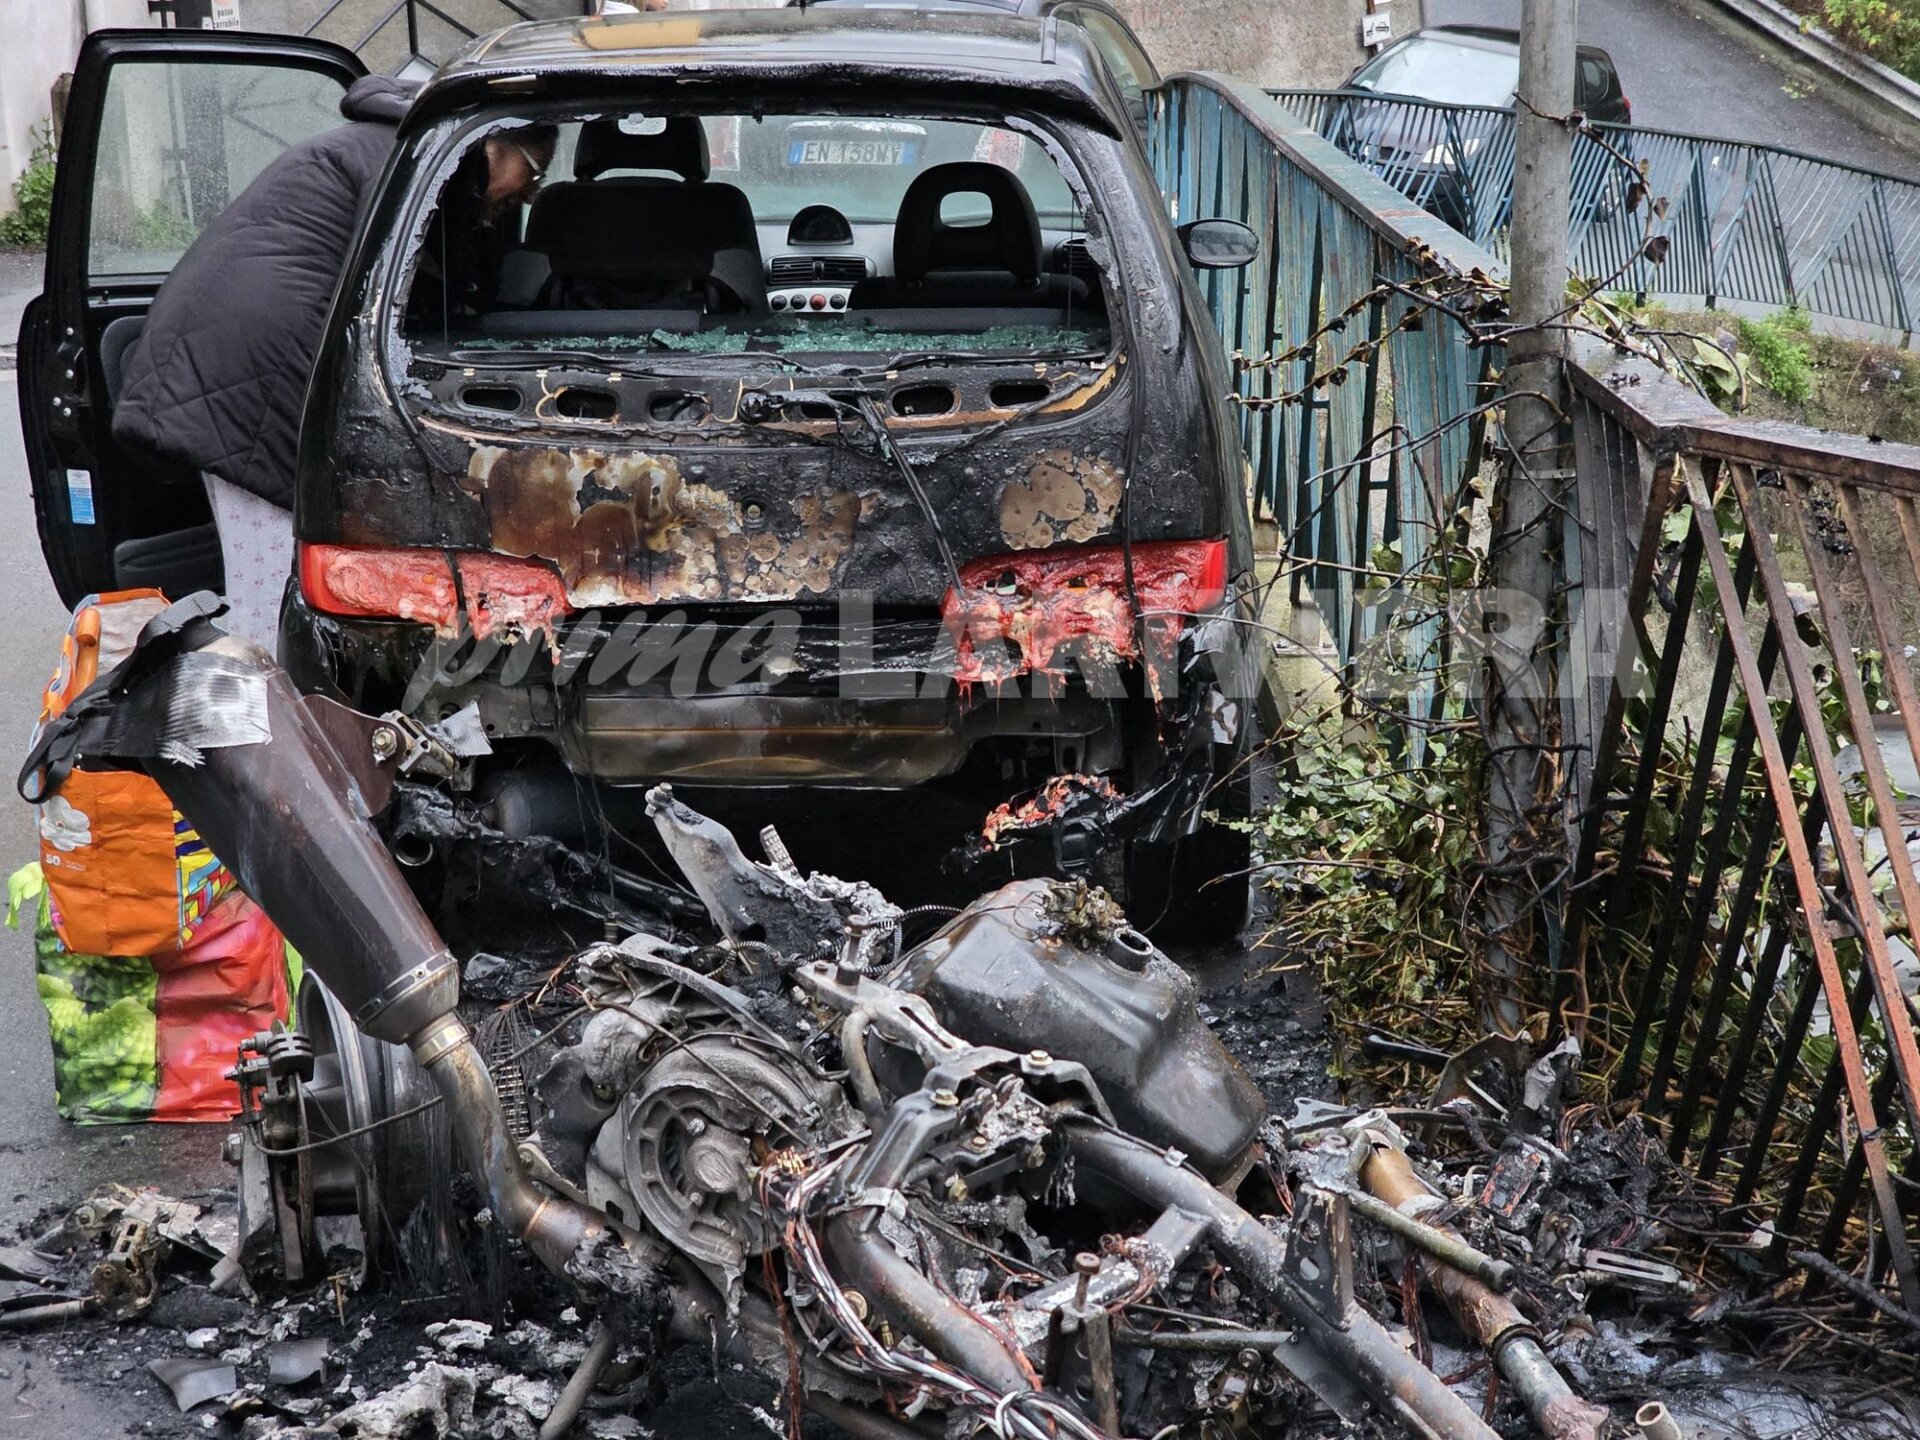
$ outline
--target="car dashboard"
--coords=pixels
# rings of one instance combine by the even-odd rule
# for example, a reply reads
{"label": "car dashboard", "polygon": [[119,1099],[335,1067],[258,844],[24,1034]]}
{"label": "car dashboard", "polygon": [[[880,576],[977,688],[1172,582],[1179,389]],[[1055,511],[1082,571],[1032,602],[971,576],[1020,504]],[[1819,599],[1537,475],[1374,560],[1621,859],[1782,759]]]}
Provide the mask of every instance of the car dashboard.
{"label": "car dashboard", "polygon": [[[849,309],[856,286],[865,279],[893,277],[893,224],[847,222],[847,240],[797,240],[795,227],[773,222],[756,226],[766,264],[768,307],[777,314],[840,313]],[[1098,269],[1087,254],[1080,228],[1041,226],[1047,274],[1080,277],[1097,290]]]}

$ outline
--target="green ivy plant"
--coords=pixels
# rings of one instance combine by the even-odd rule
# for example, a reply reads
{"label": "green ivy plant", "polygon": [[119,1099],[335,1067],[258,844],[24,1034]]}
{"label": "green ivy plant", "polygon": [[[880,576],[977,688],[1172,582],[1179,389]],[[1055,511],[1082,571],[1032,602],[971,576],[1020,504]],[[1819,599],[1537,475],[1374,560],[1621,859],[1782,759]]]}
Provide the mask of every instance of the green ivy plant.
{"label": "green ivy plant", "polygon": [[1812,353],[1808,340],[1812,332],[1810,318],[1805,310],[1789,309],[1760,320],[1743,319],[1739,321],[1740,342],[1751,359],[1751,369],[1765,386],[1783,399],[1796,403],[1803,403],[1812,392],[1814,377]]}
{"label": "green ivy plant", "polygon": [[15,209],[0,218],[0,243],[12,245],[45,245],[48,233],[55,177],[55,153],[50,134],[42,129],[31,153],[29,164],[12,187]]}
{"label": "green ivy plant", "polygon": [[1478,806],[1481,781],[1478,748],[1469,732],[1431,736],[1421,763],[1412,764],[1402,742],[1341,714],[1337,708],[1284,728],[1274,739],[1280,798],[1249,823],[1264,880],[1282,896],[1276,912],[1288,955],[1315,968],[1336,1031],[1335,1075],[1343,1081],[1363,1079],[1390,1089],[1392,1082],[1362,1061],[1357,1040],[1369,1028],[1449,1048],[1477,1026],[1475,948],[1462,932],[1467,889],[1478,863]]}

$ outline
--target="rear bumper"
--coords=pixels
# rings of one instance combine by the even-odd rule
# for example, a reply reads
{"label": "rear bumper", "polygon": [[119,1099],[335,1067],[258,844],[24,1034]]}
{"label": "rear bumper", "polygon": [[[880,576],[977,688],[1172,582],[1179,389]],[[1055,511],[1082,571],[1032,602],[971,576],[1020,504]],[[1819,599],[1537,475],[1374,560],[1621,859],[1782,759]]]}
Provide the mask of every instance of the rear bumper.
{"label": "rear bumper", "polygon": [[[982,746],[1022,763],[992,766],[1004,786],[995,803],[1058,771],[1106,773],[1138,801],[1132,818],[1157,835],[1182,832],[1210,778],[1243,749],[1249,673],[1231,601],[1181,635],[1171,686],[1163,669],[1151,696],[1141,665],[1122,665],[1088,677],[1033,674],[999,685],[955,683],[953,651],[937,616],[885,620],[853,633],[841,617],[803,619],[776,660],[758,654],[741,637],[764,632],[766,617],[723,612],[619,617],[617,631],[574,626],[555,645],[484,649],[434,639],[428,627],[387,621],[342,621],[316,613],[295,593],[283,609],[281,658],[304,691],[328,694],[367,711],[401,709],[431,721],[473,704],[497,748],[524,741],[553,748],[573,772],[610,785],[811,786],[904,790],[960,774]],[[672,627],[667,642],[647,648],[665,627]]]}
{"label": "rear bumper", "polygon": [[720,694],[684,698],[641,694],[589,694],[582,697],[578,724],[560,728],[555,740],[570,767],[610,783],[812,784],[907,788],[958,772],[976,743],[1008,738],[1091,739],[1111,723],[1109,708],[1082,695],[1051,701],[1029,699],[964,705],[951,698],[864,700],[833,696],[775,696]]}

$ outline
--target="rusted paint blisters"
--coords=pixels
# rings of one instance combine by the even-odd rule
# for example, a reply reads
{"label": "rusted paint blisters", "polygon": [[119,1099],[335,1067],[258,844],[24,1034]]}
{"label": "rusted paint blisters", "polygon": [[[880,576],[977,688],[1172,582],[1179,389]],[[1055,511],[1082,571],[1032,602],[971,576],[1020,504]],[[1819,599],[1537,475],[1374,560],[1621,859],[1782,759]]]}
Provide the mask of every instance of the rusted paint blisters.
{"label": "rusted paint blisters", "polygon": [[1010,478],[1001,491],[999,512],[1002,535],[1009,549],[1026,550],[1043,548],[1062,543],[1085,544],[1113,529],[1124,483],[1119,467],[1099,455],[1077,455],[1065,447],[1039,453],[1024,475]]}

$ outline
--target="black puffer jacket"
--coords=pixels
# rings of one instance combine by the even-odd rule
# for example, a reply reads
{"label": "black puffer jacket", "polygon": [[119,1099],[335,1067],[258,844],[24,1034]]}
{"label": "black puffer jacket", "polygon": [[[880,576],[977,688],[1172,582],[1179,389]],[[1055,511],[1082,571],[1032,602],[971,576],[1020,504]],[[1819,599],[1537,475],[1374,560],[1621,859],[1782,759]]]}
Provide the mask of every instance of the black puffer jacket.
{"label": "black puffer jacket", "polygon": [[352,123],[295,145],[267,167],[244,192],[216,216],[181,258],[155,296],[144,331],[128,352],[113,427],[115,438],[220,477],[289,509],[301,412],[324,321],[363,202],[391,152],[396,126],[418,86],[380,75],[358,80],[342,100],[341,111]]}

